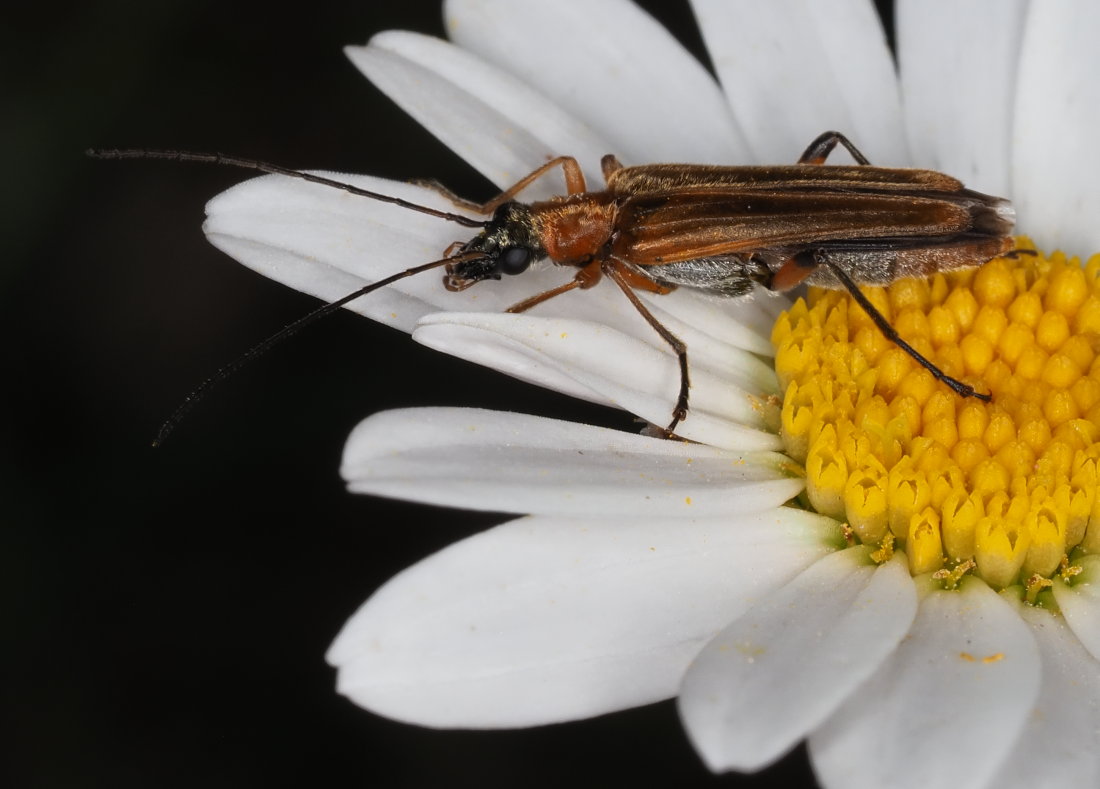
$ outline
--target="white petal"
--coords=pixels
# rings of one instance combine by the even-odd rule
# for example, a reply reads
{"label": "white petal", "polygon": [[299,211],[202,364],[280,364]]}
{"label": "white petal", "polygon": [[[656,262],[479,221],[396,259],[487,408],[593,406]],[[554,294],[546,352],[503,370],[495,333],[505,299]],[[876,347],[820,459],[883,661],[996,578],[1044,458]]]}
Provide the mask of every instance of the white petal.
{"label": "white petal", "polygon": [[797,495],[805,485],[785,456],[775,453],[731,453],[706,447],[527,415],[476,409],[418,408],[378,413],[359,424],[348,439],[341,472],[353,492],[368,493],[478,510],[602,517],[694,518],[746,513],[775,508]]}
{"label": "white petal", "polygon": [[652,296],[641,294],[650,310],[664,323],[670,326],[675,321],[695,328],[736,348],[743,349],[763,357],[774,357],[775,351],[770,339],[774,324],[780,312],[791,306],[791,300],[784,295],[758,288],[751,296],[734,298],[717,298],[700,295],[687,288],[682,288],[663,296]]}
{"label": "white petal", "polygon": [[1100,177],[1100,152],[1095,132],[1100,123],[1100,50],[1095,43],[1100,30],[1100,4],[1087,0],[1048,0],[1030,3],[1020,55],[1019,87],[1016,99],[1014,178],[1013,195],[1018,205],[1021,231],[1032,235],[1041,247],[1063,249],[1067,254],[1087,256],[1100,249],[1100,191],[1094,187]]}
{"label": "white petal", "polygon": [[[508,188],[546,161],[560,155],[576,156],[592,186],[602,185],[599,158],[611,150],[610,144],[555,104],[511,75],[444,41],[411,32],[391,31],[375,35],[367,47],[348,47],[344,50],[353,63],[381,90],[432,133],[502,189]],[[563,179],[557,174],[539,180],[522,194],[527,201],[564,193]]]}
{"label": "white petal", "polygon": [[431,726],[480,728],[530,725],[586,717],[672,697],[689,662],[702,645],[749,604],[830,550],[825,543],[837,537],[837,523],[799,510],[779,509],[743,518],[669,522],[638,519],[588,521],[538,517],[517,520],[455,544],[399,574],[378,591],[349,621],[327,654],[328,661],[339,668],[338,689],[360,705],[390,717]]}
{"label": "white petal", "polygon": [[[763,395],[781,393],[773,366],[761,360],[759,356],[774,357],[770,335],[776,316],[769,313],[762,303],[776,301],[790,305],[782,299],[774,300],[763,296],[720,299],[710,298],[683,288],[666,295],[639,294],[655,317],[687,345],[693,377],[697,371],[708,371],[736,386]],[[588,290],[576,290],[546,302],[526,314],[537,316],[564,316],[577,321],[586,321],[601,325],[639,341],[663,353],[670,352],[669,347],[613,283],[606,281]],[[557,282],[568,281],[565,272],[557,270]]]}
{"label": "white petal", "polygon": [[448,0],[444,10],[450,38],[531,85],[603,134],[614,146],[603,153],[616,153],[625,164],[667,162],[746,163],[748,150],[718,86],[699,63],[655,20],[628,0],[592,0],[550,3],[533,0]]}
{"label": "white petal", "polygon": [[[516,315],[453,313],[427,316],[414,333],[414,339],[437,350],[493,367],[520,379],[581,396],[587,391],[597,394],[597,402],[609,401],[660,427],[669,422],[679,387],[679,371],[675,356],[608,327],[590,322]],[[729,380],[703,370],[692,370],[690,412],[675,432],[682,437],[721,448],[778,450],[782,446],[765,421],[769,412],[758,395],[740,390]]]}
{"label": "white petal", "polygon": [[[218,195],[207,204],[207,220],[203,227],[212,243],[247,266],[272,279],[330,302],[385,276],[441,257],[445,248],[457,237],[471,237],[472,231],[446,221],[323,186],[281,176],[266,176],[246,181]],[[411,332],[419,316],[441,309],[472,309],[477,295],[447,293],[441,285],[441,273],[427,273],[403,281],[351,304],[349,309]],[[318,173],[352,185],[443,210],[456,211],[449,201],[429,189],[372,177],[329,173]]]}
{"label": "white petal", "polygon": [[[266,176],[245,181],[210,200],[204,230],[212,243],[247,266],[273,279],[330,302],[384,277],[439,258],[453,241],[473,238],[474,230],[440,219],[331,188],[281,176]],[[530,296],[560,284],[567,276],[557,267],[545,266],[496,282],[485,282],[460,293],[447,292],[442,285],[442,269],[411,277],[351,303],[348,309],[410,332],[420,316],[442,310],[501,311]],[[450,201],[429,188],[367,176],[319,173],[358,187],[450,212],[458,211]],[[633,310],[615,287],[604,286],[592,289],[590,313],[611,315]],[[581,301],[569,295],[538,308],[544,314],[568,312]],[[752,345],[751,331],[741,330],[741,345]],[[718,326],[715,331],[738,339],[736,330]]]}
{"label": "white petal", "polygon": [[[693,370],[707,370],[743,388],[762,394],[779,394],[779,386],[773,367],[759,358],[775,356],[769,337],[777,315],[769,309],[773,303],[790,306],[785,299],[772,299],[763,294],[752,297],[716,299],[683,288],[666,295],[639,294],[653,314],[688,346]],[[604,281],[592,288],[572,291],[549,300],[525,313],[537,316],[560,316],[597,323],[636,339],[663,352],[668,351],[668,346],[612,282]],[[500,282],[486,282],[469,291],[505,291],[518,297],[504,304],[495,292],[482,298],[494,298],[500,312],[520,300],[515,285],[507,280],[522,280],[526,296],[538,294],[551,280],[555,286],[569,281],[571,269],[543,264],[530,269],[520,277],[506,278]]]}
{"label": "white petal", "polygon": [[1037,697],[1040,675],[1039,653],[1033,636],[1012,607],[977,579],[965,579],[957,592],[932,591],[922,601],[908,637],[870,680],[809,738],[814,769],[824,786],[851,789],[926,789],[930,787],[983,787],[997,771],[1018,736]]}
{"label": "white petal", "polygon": [[1100,555],[1088,555],[1074,562],[1083,566],[1085,571],[1075,578],[1072,586],[1066,584],[1060,579],[1055,579],[1053,589],[1054,597],[1066,620],[1084,646],[1089,650],[1094,657],[1100,660]]}
{"label": "white petal", "polygon": [[[674,306],[685,306],[685,300],[672,301],[671,294],[644,299],[652,313],[664,326],[687,345],[693,385],[696,377],[706,373],[727,384],[758,395],[778,395],[782,393],[773,366],[761,360],[757,354],[721,340],[706,330],[736,326],[737,322],[716,310],[714,315],[723,319],[711,322],[707,320],[708,316],[687,312],[675,313]],[[658,351],[671,353],[671,349],[649,325],[635,311],[628,334]],[[730,312],[740,311],[739,300],[729,299]],[[769,348],[766,357],[774,357],[774,349]],[[705,301],[698,297],[695,304],[702,305]],[[745,337],[748,332],[741,330],[741,337]]]}
{"label": "white petal", "polygon": [[1100,731],[1100,663],[1084,649],[1074,633],[1060,618],[1038,608],[1020,605],[1019,613],[1031,627],[1038,645],[1043,664],[1040,691],[1036,704],[1018,741],[991,787],[1100,787],[1100,751],[1097,747],[1097,738]]}
{"label": "white petal", "polygon": [[[394,273],[438,257],[454,238],[471,235],[471,231],[440,220],[325,187],[279,176],[267,176],[247,181],[210,200],[205,231],[217,247],[266,276],[329,302]],[[766,334],[777,300],[765,298],[715,301],[683,291],[649,300],[655,313],[690,346],[693,367],[718,373],[745,388],[764,395],[778,391],[773,370],[756,356],[771,353]],[[568,273],[555,266],[542,266],[498,282],[485,282],[460,293],[449,293],[440,284],[441,273],[429,272],[406,279],[351,303],[348,309],[410,332],[424,314],[441,310],[503,311],[513,304],[568,280]],[[535,314],[584,317],[617,328],[663,350],[663,343],[613,284],[605,283],[598,287],[565,295],[534,308]],[[330,174],[346,183],[438,208],[451,209],[450,203],[430,189],[370,177]],[[611,404],[606,397],[561,380],[548,385],[571,394]],[[748,319],[749,327],[733,317]]]}
{"label": "white petal", "polygon": [[[593,386],[599,383],[588,380],[577,372],[571,363],[559,363],[537,349],[532,350],[523,343],[515,341],[493,327],[468,326],[464,317],[449,314],[431,316],[413,332],[413,339],[429,347],[493,369],[527,382],[573,397],[606,406],[621,407],[610,392],[606,394]],[[555,320],[552,325],[564,336],[571,324]],[[532,318],[524,316],[517,319],[522,325],[530,325]],[[751,447],[777,450],[781,446],[775,445]]]}
{"label": "white petal", "polygon": [[867,558],[867,549],[857,548],[833,554],[817,562],[785,586],[764,598],[710,642],[689,669],[679,699],[681,715],[693,743],[712,771],[730,770],[755,771],[773,762],[810,733],[877,669],[907,632],[918,607],[915,586],[903,561],[894,560],[876,568]]}
{"label": "white petal", "polygon": [[[735,114],[759,163],[775,164],[794,162],[814,138],[830,128],[846,134],[875,165],[904,165],[909,161],[902,129],[899,93],[893,63],[882,26],[872,4],[866,0],[836,0],[826,3],[803,0],[693,0],[692,4],[713,63]],[[829,163],[851,162],[846,153],[838,151]]]}
{"label": "white petal", "polygon": [[963,3],[944,0],[902,0],[896,5],[900,73],[909,143],[915,165],[940,170],[959,178],[970,188],[996,195],[1010,195],[1010,152],[1017,70],[1027,0],[973,0]]}

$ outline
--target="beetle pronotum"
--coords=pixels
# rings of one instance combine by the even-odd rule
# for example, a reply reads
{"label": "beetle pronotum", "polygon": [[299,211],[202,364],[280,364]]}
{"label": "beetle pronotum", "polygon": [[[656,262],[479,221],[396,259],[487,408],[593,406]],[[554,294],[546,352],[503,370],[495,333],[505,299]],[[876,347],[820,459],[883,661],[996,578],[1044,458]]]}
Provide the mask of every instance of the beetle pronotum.
{"label": "beetle pronotum", "polygon": [[[900,279],[978,265],[1011,252],[1014,211],[1009,201],[968,190],[955,178],[932,170],[874,167],[844,135],[831,130],[815,138],[794,166],[724,166],[660,164],[625,167],[611,154],[601,161],[606,188],[589,192],[577,159],[565,155],[550,160],[483,205],[455,200],[456,204],[489,218],[483,221],[434,209],[307,173],[256,161],[214,154],[140,150],[90,150],[88,155],[105,159],[150,158],[219,163],[305,179],[481,230],[473,239],[452,245],[440,259],[398,272],[322,307],[269,338],[220,371],[194,391],[161,429],[158,444],[206,390],[285,337],[356,299],[400,279],[443,266],[445,288],[456,292],[483,280],[519,274],[540,258],[577,269],[571,280],[512,305],[507,312],[518,313],[571,290],[590,288],[607,276],[678,357],[680,388],[666,432],[670,436],[688,413],[690,381],[687,347],[647,309],[636,290],[664,294],[682,286],[725,297],[745,296],[757,285],[782,292],[802,283],[849,291],[887,337],[962,397],[991,398],[947,374],[905,342],[859,289],[858,284],[884,285]],[[560,166],[568,194],[526,204],[515,199],[526,186]],[[825,165],[826,159],[839,143],[859,164]]]}

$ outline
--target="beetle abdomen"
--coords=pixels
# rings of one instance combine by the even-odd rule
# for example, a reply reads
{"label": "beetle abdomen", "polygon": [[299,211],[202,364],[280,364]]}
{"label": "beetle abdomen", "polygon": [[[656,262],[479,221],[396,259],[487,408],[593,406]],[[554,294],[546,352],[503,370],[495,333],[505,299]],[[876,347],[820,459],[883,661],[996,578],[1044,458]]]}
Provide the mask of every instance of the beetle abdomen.
{"label": "beetle abdomen", "polygon": [[762,261],[751,256],[731,255],[682,261],[669,264],[646,266],[644,272],[662,285],[683,286],[724,297],[734,297],[746,295],[753,290],[755,284],[766,284],[770,278],[769,269]]}

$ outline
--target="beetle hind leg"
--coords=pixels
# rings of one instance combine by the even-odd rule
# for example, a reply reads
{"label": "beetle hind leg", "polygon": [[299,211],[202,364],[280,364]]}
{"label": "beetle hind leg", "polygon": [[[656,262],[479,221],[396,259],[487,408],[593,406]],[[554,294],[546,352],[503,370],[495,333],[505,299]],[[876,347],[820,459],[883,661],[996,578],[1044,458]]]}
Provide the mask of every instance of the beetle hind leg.
{"label": "beetle hind leg", "polygon": [[817,265],[827,266],[877,326],[886,338],[895,344],[929,372],[933,377],[946,385],[961,397],[974,397],[985,402],[992,401],[991,395],[976,391],[973,387],[948,375],[904,340],[885,317],[879,312],[842,267],[830,259],[827,254],[816,252],[813,257]]}

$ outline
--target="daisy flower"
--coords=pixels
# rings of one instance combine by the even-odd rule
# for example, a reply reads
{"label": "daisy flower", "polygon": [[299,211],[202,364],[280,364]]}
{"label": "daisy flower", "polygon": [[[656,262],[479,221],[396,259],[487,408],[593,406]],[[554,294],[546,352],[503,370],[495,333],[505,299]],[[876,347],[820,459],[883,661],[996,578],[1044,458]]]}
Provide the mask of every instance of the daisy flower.
{"label": "daisy flower", "polygon": [[[1089,2],[897,3],[897,73],[875,10],[863,0],[828,3],[695,0],[692,5],[720,83],[649,16],[625,0],[554,3],[452,0],[443,7],[451,41],[389,31],[346,53],[367,77],[502,190],[557,154],[576,156],[592,189],[602,184],[599,157],[612,151],[624,162],[790,163],[821,130],[842,129],[875,164],[939,168],[981,191],[1010,197],[1038,248],[1065,252],[993,262],[978,270],[867,291],[906,339],[948,372],[989,388],[992,404],[954,396],[887,341],[843,292],[812,292],[804,299],[707,300],[685,290],[643,300],[689,346],[692,408],[677,432],[689,443],[518,414],[446,408],[393,411],[369,417],[349,437],[342,472],[352,491],[524,515],[426,558],[379,589],[350,620],[328,653],[346,696],[381,715],[433,727],[515,727],[573,720],[678,696],[686,734],[712,770],[760,770],[805,739],[820,783],[830,787],[976,787],[1095,786],[1100,782],[1100,470],[1100,259],[1067,258],[1100,248],[1100,148],[1091,137],[1098,97],[1100,7]],[[551,267],[451,294],[430,274],[403,280],[348,307],[409,332],[421,343],[583,399],[618,406],[653,424],[666,424],[678,386],[675,358],[616,288],[607,285],[560,296],[521,316],[501,313],[507,306],[566,280],[571,272]],[[215,246],[270,277],[329,301],[441,253],[463,230],[434,218],[285,177],[265,176],[234,187],[209,203],[206,230]],[[436,189],[360,176],[337,176],[357,186],[450,211],[455,206]],[[564,191],[557,176],[538,179],[521,197],[531,201]]]}

